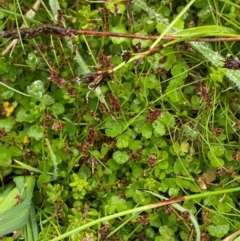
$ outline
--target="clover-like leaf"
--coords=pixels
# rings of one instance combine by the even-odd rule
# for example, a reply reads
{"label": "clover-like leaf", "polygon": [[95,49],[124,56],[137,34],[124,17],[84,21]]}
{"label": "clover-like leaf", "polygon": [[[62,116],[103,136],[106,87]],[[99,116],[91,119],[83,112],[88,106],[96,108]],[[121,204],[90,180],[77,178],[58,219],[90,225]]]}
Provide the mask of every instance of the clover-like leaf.
{"label": "clover-like leaf", "polygon": [[129,136],[125,134],[121,134],[118,138],[116,144],[117,147],[120,148],[124,148],[128,147],[129,143]]}
{"label": "clover-like leaf", "polygon": [[12,154],[10,150],[8,150],[10,149],[4,146],[0,146],[0,166],[3,167],[9,167],[7,166],[11,165],[12,161]]}
{"label": "clover-like leaf", "polygon": [[28,129],[27,134],[29,137],[38,141],[42,139],[43,135],[43,128],[41,126],[35,125],[33,126],[32,126]]}
{"label": "clover-like leaf", "polygon": [[150,139],[152,136],[152,126],[150,124],[146,124],[144,125],[143,125],[141,130],[142,132],[142,136],[146,138],[146,139]]}
{"label": "clover-like leaf", "polygon": [[152,125],[153,125],[153,131],[156,137],[157,136],[161,136],[165,135],[166,131],[165,127],[160,120],[158,120],[158,119],[154,121]]}
{"label": "clover-like leaf", "polygon": [[119,135],[121,133],[122,129],[123,129],[121,124],[117,123],[113,120],[108,120],[110,121],[107,121],[105,125],[106,127],[105,132],[108,137],[115,137]]}
{"label": "clover-like leaf", "polygon": [[9,118],[0,119],[0,129],[2,129],[6,131],[6,132],[10,132],[13,128],[15,124],[16,123],[14,118],[13,117],[9,117]]}
{"label": "clover-like leaf", "polygon": [[214,153],[210,151],[208,151],[207,155],[210,161],[211,161],[211,165],[214,167],[222,167],[224,164],[224,160],[220,158]]}
{"label": "clover-like leaf", "polygon": [[181,103],[183,100],[183,96],[181,92],[180,87],[181,86],[184,84],[183,80],[181,78],[175,77],[177,78],[174,78],[170,81],[166,91],[167,96],[169,97],[172,102],[177,103]]}
{"label": "clover-like leaf", "polygon": [[52,108],[52,109],[57,115],[62,114],[64,113],[65,109],[63,104],[61,103],[56,103],[54,104],[53,104],[51,108]]}
{"label": "clover-like leaf", "polygon": [[118,164],[122,164],[126,163],[129,159],[129,157],[127,153],[123,151],[117,151],[113,153],[113,160],[117,162]]}
{"label": "clover-like leaf", "polygon": [[210,225],[207,229],[210,235],[214,237],[221,238],[227,234],[229,230],[229,224],[224,224],[226,225]]}
{"label": "clover-like leaf", "polygon": [[174,116],[168,112],[163,112],[160,117],[161,122],[167,127],[174,127],[176,122]]}
{"label": "clover-like leaf", "polygon": [[34,81],[31,85],[27,87],[27,90],[28,94],[37,99],[39,99],[43,97],[43,94],[45,91],[44,85],[42,81],[41,80],[38,80]]}

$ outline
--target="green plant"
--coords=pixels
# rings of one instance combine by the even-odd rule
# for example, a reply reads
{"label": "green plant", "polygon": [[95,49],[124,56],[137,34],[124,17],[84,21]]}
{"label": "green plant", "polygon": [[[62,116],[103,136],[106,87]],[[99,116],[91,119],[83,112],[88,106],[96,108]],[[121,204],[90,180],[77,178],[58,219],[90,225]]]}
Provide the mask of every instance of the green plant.
{"label": "green plant", "polygon": [[[111,240],[199,240],[201,235],[206,240],[218,240],[231,235],[239,229],[238,193],[239,189],[239,96],[237,88],[239,84],[239,70],[226,68],[225,58],[229,53],[234,57],[238,55],[239,43],[220,42],[220,38],[236,38],[239,27],[238,6],[228,1],[156,1],[121,1],[113,0],[105,2],[54,1],[48,0],[35,9],[34,19],[25,15],[35,2],[22,3],[18,1],[11,1],[0,5],[0,28],[9,31],[12,25],[21,34],[21,23],[36,37],[29,39],[22,38],[9,55],[6,39],[0,37],[2,56],[0,60],[0,139],[1,143],[0,174],[3,187],[14,177],[28,174],[35,175],[36,181],[33,199],[36,211],[36,218],[40,231],[35,233],[34,240]],[[47,28],[53,35],[40,35],[46,32],[46,27],[40,25],[45,22],[57,24],[64,36],[54,35],[53,28]],[[78,35],[77,29],[90,34],[89,29],[98,34],[101,29],[101,37]],[[126,37],[137,33],[142,39]],[[109,31],[119,34],[110,36]],[[210,43],[200,42],[203,38]]]}

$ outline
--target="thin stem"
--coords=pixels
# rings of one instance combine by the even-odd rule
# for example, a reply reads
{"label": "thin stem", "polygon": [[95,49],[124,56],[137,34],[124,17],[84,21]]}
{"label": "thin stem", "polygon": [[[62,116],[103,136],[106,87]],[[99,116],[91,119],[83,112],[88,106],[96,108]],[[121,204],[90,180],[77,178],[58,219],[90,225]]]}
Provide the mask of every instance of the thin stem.
{"label": "thin stem", "polygon": [[171,199],[162,201],[152,204],[128,210],[111,215],[95,220],[82,226],[70,231],[50,240],[50,241],[54,241],[63,240],[63,239],[72,235],[88,228],[94,225],[114,219],[123,216],[131,214],[138,212],[147,211],[145,210],[156,208],[162,206],[173,204],[175,203],[193,199],[201,198],[211,196],[217,195],[234,192],[240,191],[240,187],[236,187],[238,188],[234,188],[221,190],[209,192],[206,192],[198,194]]}
{"label": "thin stem", "polygon": [[[128,38],[132,39],[153,40],[157,40],[160,36],[149,35],[129,34],[121,33],[117,33],[105,31],[80,30],[74,29],[70,29],[54,25],[43,24],[45,25],[39,25],[35,27],[16,30],[0,31],[0,37],[18,39],[20,35],[22,39],[28,39],[44,35],[68,35],[72,36],[76,35],[93,36],[106,37],[111,37]],[[223,41],[227,42],[240,41],[240,36],[235,34],[217,33],[213,33],[214,38],[206,37],[199,37],[189,38],[180,36],[176,36],[168,35],[161,38],[163,40],[169,41],[176,40],[180,41],[197,42],[223,42]],[[216,37],[217,35],[221,35],[217,38]]]}

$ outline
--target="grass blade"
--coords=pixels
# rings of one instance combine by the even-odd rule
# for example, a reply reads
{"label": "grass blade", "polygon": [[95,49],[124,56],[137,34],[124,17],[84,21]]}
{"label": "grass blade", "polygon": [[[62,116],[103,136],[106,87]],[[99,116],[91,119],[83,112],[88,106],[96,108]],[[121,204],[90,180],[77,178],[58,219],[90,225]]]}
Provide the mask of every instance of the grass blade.
{"label": "grass blade", "polygon": [[22,227],[27,223],[29,217],[29,213],[31,198],[31,196],[28,197],[28,198],[24,200],[24,201],[13,208],[4,213],[0,214],[0,236],[2,236],[10,233],[21,228]]}

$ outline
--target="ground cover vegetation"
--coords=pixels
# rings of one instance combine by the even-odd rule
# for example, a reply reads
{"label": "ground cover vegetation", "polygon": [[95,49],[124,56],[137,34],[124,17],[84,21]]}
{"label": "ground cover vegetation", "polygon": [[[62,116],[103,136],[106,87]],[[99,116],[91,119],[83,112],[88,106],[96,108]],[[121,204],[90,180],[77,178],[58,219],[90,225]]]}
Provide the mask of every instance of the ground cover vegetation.
{"label": "ground cover vegetation", "polygon": [[[141,0],[74,1],[70,0],[29,1],[9,0],[0,2],[0,142],[0,232],[1,240],[42,240],[127,241],[220,240],[238,240],[240,225],[239,188],[240,147],[239,142],[240,118],[240,62],[237,58],[239,53],[240,1],[216,0],[175,1]],[[137,34],[140,38],[131,38],[130,34]],[[109,33],[116,33],[115,37]]]}

